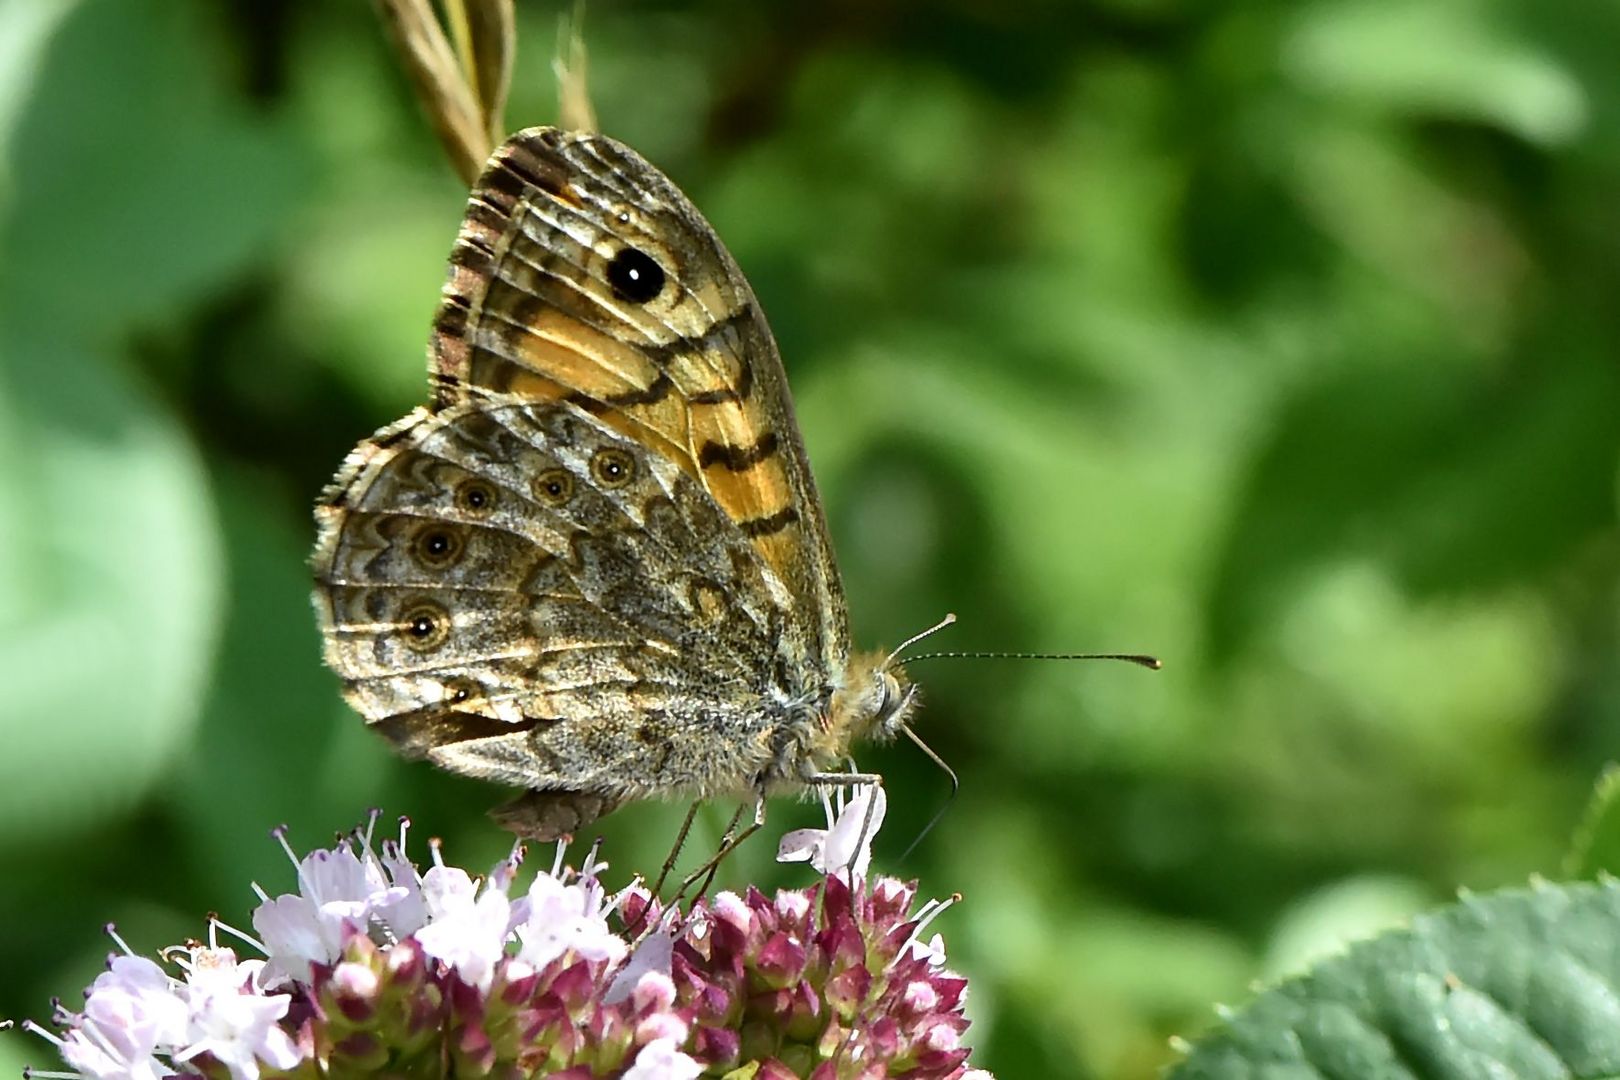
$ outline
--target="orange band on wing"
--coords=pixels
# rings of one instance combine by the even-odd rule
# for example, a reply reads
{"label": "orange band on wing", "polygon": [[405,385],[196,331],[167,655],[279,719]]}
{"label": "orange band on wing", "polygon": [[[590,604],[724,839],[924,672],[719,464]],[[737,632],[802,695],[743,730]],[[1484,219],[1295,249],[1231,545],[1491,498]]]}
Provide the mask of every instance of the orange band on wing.
{"label": "orange band on wing", "polygon": [[592,397],[604,400],[630,392],[646,390],[654,384],[660,373],[645,354],[554,309],[544,309],[531,326],[513,332],[512,337],[519,361]]}
{"label": "orange band on wing", "polygon": [[732,519],[742,522],[775,514],[792,504],[791,490],[785,473],[778,462],[764,462],[744,472],[732,472],[721,466],[711,466],[703,470],[703,479],[711,494]]}

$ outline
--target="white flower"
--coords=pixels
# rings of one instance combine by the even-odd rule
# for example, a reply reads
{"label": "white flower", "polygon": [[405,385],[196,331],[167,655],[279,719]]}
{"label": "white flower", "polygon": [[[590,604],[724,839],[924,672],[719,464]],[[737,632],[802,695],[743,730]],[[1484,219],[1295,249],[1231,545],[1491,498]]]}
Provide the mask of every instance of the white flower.
{"label": "white flower", "polygon": [[538,970],[568,951],[593,961],[618,961],[628,950],[627,944],[610,929],[604,917],[603,894],[592,878],[565,885],[557,877],[543,873],[536,876],[529,889],[527,917],[515,928],[520,945],[519,958]]}
{"label": "white flower", "polygon": [[254,912],[251,920],[268,953],[273,971],[306,982],[312,978],[312,964],[333,962],[340,956],[350,934],[367,931],[374,912],[399,905],[408,899],[408,888],[389,885],[377,860],[369,855],[363,862],[346,841],[333,849],[317,849],[300,861],[288,853],[298,867],[299,894],[284,894],[261,904]]}
{"label": "white flower", "polygon": [[695,1080],[702,1072],[702,1066],[692,1058],[679,1050],[678,1045],[673,1038],[660,1038],[647,1043],[638,1054],[631,1068],[623,1074],[623,1080]]}
{"label": "white flower", "polygon": [[181,965],[187,972],[185,983],[170,977],[153,961],[132,955],[118,956],[90,988],[84,1012],[59,1044],[65,1060],[83,1075],[98,1080],[120,1078],[143,1080],[172,1075],[173,1071],[158,1055],[181,1063],[207,1051],[240,1080],[258,1080],[261,1059],[277,1068],[290,1069],[302,1059],[293,1041],[276,1023],[287,1014],[291,999],[288,995],[263,995],[258,984],[263,961],[238,963],[232,950],[196,947]]}
{"label": "white flower", "polygon": [[87,996],[84,1012],[59,1044],[64,1059],[83,1075],[97,1080],[126,1077],[141,1080],[169,1075],[171,1071],[153,1055],[180,1043],[187,1034],[187,1004],[177,991],[178,984],[167,976],[157,964],[145,958],[125,955],[114,958],[108,971],[97,977]]}
{"label": "white flower", "polygon": [[172,1075],[171,1070],[151,1054],[154,1047],[141,1047],[101,1031],[98,1026],[88,1022],[68,1032],[58,1043],[63,1059],[82,1076],[91,1080],[155,1080]]}
{"label": "white flower", "polygon": [[463,981],[487,992],[492,984],[496,964],[504,957],[512,906],[505,890],[510,879],[502,873],[491,874],[475,897],[476,886],[462,869],[440,865],[432,868],[422,877],[422,895],[430,922],[414,935],[424,952],[454,968]]}
{"label": "white flower", "polygon": [[257,991],[256,978],[264,964],[258,960],[238,963],[231,949],[193,949],[187,981],[189,1022],[184,1048],[172,1054],[175,1062],[187,1061],[203,1053],[209,1053],[229,1070],[234,1080],[258,1080],[261,1059],[276,1069],[290,1069],[302,1059],[291,1037],[277,1025],[287,1013],[292,999],[286,994],[263,995]]}
{"label": "white flower", "polygon": [[886,811],[886,795],[881,785],[859,785],[853,788],[846,801],[843,788],[839,789],[839,807],[836,812],[824,788],[822,796],[829,826],[826,830],[808,829],[795,830],[784,835],[779,845],[778,862],[807,861],[820,873],[834,875],[852,871],[857,877],[864,877],[870,865],[872,841],[883,822]]}
{"label": "white flower", "polygon": [[125,1005],[129,1006],[131,1016],[138,1016],[142,1025],[150,1027],[154,1044],[172,1044],[183,1040],[186,1027],[187,1005],[178,992],[179,984],[156,963],[144,957],[126,954],[113,957],[108,969],[92,983],[85,1010],[87,1016],[110,1016],[115,1010],[122,1018]]}
{"label": "white flower", "polygon": [[232,949],[195,946],[187,949],[188,957],[179,963],[186,971],[185,985],[188,1000],[193,1001],[210,994],[239,992],[244,988],[256,988],[255,977],[264,965],[263,961],[254,960],[239,962]]}
{"label": "white flower", "polygon": [[301,892],[327,914],[357,919],[365,917],[375,905],[393,897],[378,895],[388,893],[389,887],[377,863],[357,857],[349,844],[345,842],[330,850],[320,849],[313,851],[298,864]]}
{"label": "white flower", "polygon": [[195,1041],[173,1056],[176,1062],[185,1061],[205,1052],[210,1053],[229,1070],[234,1080],[258,1080],[260,1058],[276,1069],[290,1069],[302,1059],[291,1037],[277,1025],[287,1012],[291,1000],[287,995],[259,996],[246,993],[212,995],[193,1016]]}
{"label": "white flower", "polygon": [[915,936],[905,943],[904,953],[912,958],[924,960],[930,967],[937,968],[942,967],[946,961],[943,936],[936,932],[926,944]]}
{"label": "white flower", "polygon": [[894,960],[903,958],[923,960],[931,969],[942,970],[947,960],[942,936],[937,932],[925,943],[922,936],[928,925],[941,914],[960,900],[959,893],[942,900],[934,899],[924,904],[915,917],[916,924]]}
{"label": "white flower", "polygon": [[374,915],[385,924],[396,941],[414,933],[426,924],[428,915],[422,892],[422,880],[416,868],[404,854],[403,834],[399,843],[385,843],[380,861],[386,869],[397,895],[375,906]]}
{"label": "white flower", "polygon": [[437,865],[428,870],[422,879],[422,897],[428,920],[432,922],[453,917],[474,904],[477,890],[476,884],[464,870],[456,867]]}
{"label": "white flower", "polygon": [[254,911],[251,918],[252,925],[262,941],[275,969],[286,977],[307,983],[312,977],[312,963],[328,963],[339,954],[340,945],[327,943],[337,935],[324,926],[318,910],[307,898],[292,894],[284,894],[261,904]]}

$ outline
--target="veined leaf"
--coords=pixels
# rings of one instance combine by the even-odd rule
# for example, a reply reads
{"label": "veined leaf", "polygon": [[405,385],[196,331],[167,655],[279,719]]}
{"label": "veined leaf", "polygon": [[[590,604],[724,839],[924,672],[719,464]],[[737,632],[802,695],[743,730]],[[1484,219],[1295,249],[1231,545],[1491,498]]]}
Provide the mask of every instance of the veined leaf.
{"label": "veined leaf", "polygon": [[1267,991],[1196,1043],[1169,1076],[1174,1080],[1220,1080],[1231,1077],[1421,1080],[1444,1077],[1595,1078],[1620,1074],[1620,884],[1610,881],[1597,884],[1544,885],[1464,898],[1460,903],[1414,920],[1411,928],[1382,934]]}

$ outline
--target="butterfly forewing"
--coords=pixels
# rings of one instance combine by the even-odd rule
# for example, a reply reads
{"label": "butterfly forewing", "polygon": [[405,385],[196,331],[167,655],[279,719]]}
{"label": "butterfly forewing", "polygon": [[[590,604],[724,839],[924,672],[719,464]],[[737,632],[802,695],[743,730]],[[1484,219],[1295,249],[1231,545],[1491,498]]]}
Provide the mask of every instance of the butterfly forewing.
{"label": "butterfly forewing", "polygon": [[675,186],[637,154],[610,138],[538,128],[519,133],[497,151],[472,194],[434,330],[431,351],[440,403],[462,403],[483,390],[573,403],[697,479],[779,578],[791,599],[786,616],[802,662],[830,673],[843,670],[849,647],[842,593],[776,348],[751,289],[707,222]]}

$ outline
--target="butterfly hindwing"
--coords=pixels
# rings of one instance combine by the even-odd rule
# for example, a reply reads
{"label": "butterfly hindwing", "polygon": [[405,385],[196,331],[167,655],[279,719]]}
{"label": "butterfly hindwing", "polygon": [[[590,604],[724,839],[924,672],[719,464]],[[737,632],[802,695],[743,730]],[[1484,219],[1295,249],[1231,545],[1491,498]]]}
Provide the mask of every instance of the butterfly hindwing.
{"label": "butterfly hindwing", "polygon": [[688,474],[571,403],[480,399],[434,413],[421,410],[360,445],[321,502],[315,566],[327,661],[345,676],[345,695],[366,719],[406,753],[464,774],[558,795],[538,817],[555,821],[657,790],[714,794],[758,773],[767,755],[768,708],[804,691],[783,683],[779,652],[787,597],[747,538]]}

